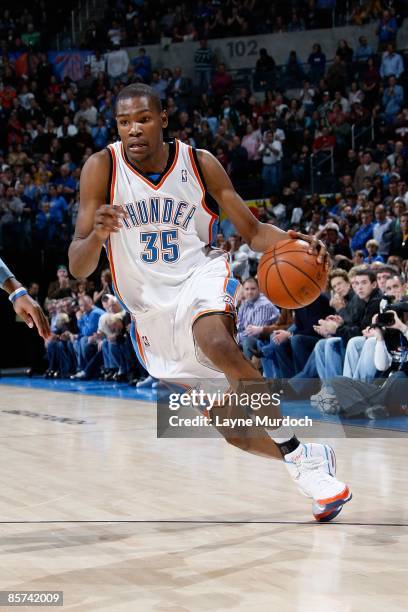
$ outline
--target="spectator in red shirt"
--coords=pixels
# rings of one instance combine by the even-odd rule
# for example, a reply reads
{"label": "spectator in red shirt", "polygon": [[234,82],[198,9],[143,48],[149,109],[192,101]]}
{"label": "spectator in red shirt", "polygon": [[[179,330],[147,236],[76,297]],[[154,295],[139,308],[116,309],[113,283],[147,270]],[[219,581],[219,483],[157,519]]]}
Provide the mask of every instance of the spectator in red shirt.
{"label": "spectator in red shirt", "polygon": [[313,143],[313,152],[316,153],[322,151],[328,151],[334,147],[336,143],[336,138],[331,132],[329,128],[323,126],[321,132],[317,132],[316,137]]}
{"label": "spectator in red shirt", "polygon": [[226,68],[224,63],[220,63],[211,81],[212,91],[215,97],[219,99],[227,95],[231,92],[232,88],[232,79],[231,75],[226,72]]}

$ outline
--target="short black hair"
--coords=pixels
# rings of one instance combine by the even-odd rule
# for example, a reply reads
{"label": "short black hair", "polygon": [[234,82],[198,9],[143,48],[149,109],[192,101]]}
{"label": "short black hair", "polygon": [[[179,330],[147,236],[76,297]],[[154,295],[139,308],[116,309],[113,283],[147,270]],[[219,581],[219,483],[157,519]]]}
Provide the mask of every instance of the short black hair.
{"label": "short black hair", "polygon": [[138,84],[131,84],[125,87],[121,90],[117,96],[115,105],[117,111],[117,106],[119,101],[123,99],[127,99],[137,97],[145,97],[153,101],[153,103],[159,113],[163,112],[162,111],[162,106],[160,97],[156,91],[148,85],[144,84],[136,83]]}
{"label": "short black hair", "polygon": [[377,278],[376,272],[374,270],[370,269],[366,268],[368,269],[361,269],[355,272],[354,276],[367,276],[369,279],[371,283],[372,283],[376,282]]}

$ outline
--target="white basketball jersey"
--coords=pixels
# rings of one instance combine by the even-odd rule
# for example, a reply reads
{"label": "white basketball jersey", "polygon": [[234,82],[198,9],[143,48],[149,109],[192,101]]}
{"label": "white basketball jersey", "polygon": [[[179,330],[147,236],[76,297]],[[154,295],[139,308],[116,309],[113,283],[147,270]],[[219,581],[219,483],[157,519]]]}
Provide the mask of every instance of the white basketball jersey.
{"label": "white basketball jersey", "polygon": [[196,161],[195,154],[190,146],[176,140],[169,150],[172,154],[164,173],[154,182],[138,171],[127,158],[121,141],[109,145],[113,163],[109,203],[124,207],[128,214],[119,233],[111,233],[107,246],[114,286],[118,296],[134,315],[154,309],[165,310],[177,303],[180,286],[201,266],[208,262],[206,246],[212,242],[218,216],[209,209],[205,201],[206,192]]}

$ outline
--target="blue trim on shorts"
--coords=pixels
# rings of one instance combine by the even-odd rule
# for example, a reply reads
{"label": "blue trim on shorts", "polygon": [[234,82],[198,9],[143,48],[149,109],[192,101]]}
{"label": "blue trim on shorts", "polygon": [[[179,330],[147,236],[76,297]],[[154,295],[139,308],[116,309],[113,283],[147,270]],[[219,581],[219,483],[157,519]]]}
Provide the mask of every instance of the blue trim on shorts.
{"label": "blue trim on shorts", "polygon": [[234,278],[230,278],[227,283],[225,291],[226,294],[232,298],[234,298],[238,285],[240,284],[238,280]]}

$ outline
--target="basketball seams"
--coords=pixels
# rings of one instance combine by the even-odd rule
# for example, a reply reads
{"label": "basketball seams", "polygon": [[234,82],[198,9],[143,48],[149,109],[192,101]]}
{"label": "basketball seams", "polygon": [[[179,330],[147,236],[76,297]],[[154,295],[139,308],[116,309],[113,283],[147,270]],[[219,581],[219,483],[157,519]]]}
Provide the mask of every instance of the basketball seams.
{"label": "basketball seams", "polygon": [[323,291],[322,290],[319,284],[312,278],[314,277],[309,276],[309,274],[302,269],[295,265],[291,262],[286,260],[281,260],[280,258],[279,262],[288,264],[289,265],[293,268],[297,270],[299,272],[305,275],[310,281],[314,283],[317,288],[321,291]]}
{"label": "basketball seams", "polygon": [[303,306],[292,294],[289,290],[286,284],[283,279],[283,278],[279,269],[279,263],[276,258],[275,253],[276,246],[274,249],[273,254],[274,260],[269,267],[267,272],[265,280],[266,288],[268,288],[268,276],[271,269],[275,266],[281,282],[287,293],[295,303],[300,304],[298,305]]}

